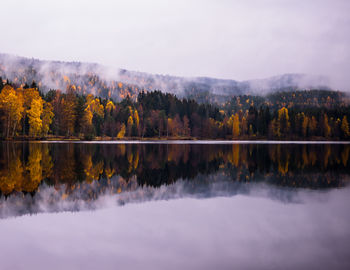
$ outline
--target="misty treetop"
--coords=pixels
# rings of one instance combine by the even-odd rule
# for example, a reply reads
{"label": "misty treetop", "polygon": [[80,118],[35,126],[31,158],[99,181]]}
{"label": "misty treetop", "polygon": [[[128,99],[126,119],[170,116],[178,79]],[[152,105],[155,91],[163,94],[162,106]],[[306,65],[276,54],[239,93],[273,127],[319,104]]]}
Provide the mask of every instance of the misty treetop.
{"label": "misty treetop", "polygon": [[120,101],[128,96],[135,100],[139,93],[143,91],[151,92],[159,89],[165,92],[174,94],[181,98],[193,99],[200,103],[215,103],[222,104],[231,99],[232,96],[251,94],[259,95],[272,93],[277,91],[290,92],[305,89],[331,89],[328,80],[322,76],[318,76],[303,74],[284,74],[262,79],[246,81],[240,81],[228,79],[220,79],[205,77],[191,77],[193,78],[156,74],[152,74],[108,67],[94,63],[50,61],[43,61],[38,59],[21,57],[0,53],[0,77],[9,79],[13,83],[16,88],[20,87],[24,88],[32,84],[32,80],[36,82],[38,87],[44,92],[54,89],[65,89],[70,86],[75,87],[77,93],[84,95],[91,94],[104,98],[111,98],[116,101]]}
{"label": "misty treetop", "polygon": [[40,92],[34,82],[29,86],[14,88],[10,82],[1,83],[0,102],[0,132],[2,137],[7,139],[16,138],[37,138],[60,137],[86,139],[103,138],[119,139],[126,138],[166,138],[227,139],[325,139],[346,140],[350,138],[349,124],[350,108],[345,96],[342,92],[316,90],[308,91],[282,92],[272,94],[264,97],[247,95],[235,96],[228,102],[221,106],[207,103],[199,103],[191,99],[180,99],[174,95],[160,91],[140,92],[134,100],[128,94],[121,102],[116,102],[110,98],[97,97],[91,94],[85,95],[80,93],[74,85],[69,85],[65,92],[58,90],[50,90],[45,94]]}

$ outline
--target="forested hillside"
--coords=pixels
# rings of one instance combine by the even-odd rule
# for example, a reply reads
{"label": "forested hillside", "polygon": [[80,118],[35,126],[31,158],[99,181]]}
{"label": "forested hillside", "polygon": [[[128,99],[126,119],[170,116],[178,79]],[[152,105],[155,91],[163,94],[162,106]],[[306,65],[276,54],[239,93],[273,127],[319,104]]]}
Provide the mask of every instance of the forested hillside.
{"label": "forested hillside", "polygon": [[350,116],[350,110],[348,98],[344,93],[324,90],[280,92],[264,96],[235,96],[228,102],[221,106],[205,103],[199,103],[191,99],[181,99],[172,94],[159,91],[146,92],[140,91],[136,98],[132,99],[128,95],[119,102],[111,98],[105,98],[97,97],[91,94],[86,95],[82,93],[73,85],[69,85],[65,92],[58,90],[51,90],[43,94],[34,82],[31,86],[17,87],[10,81],[4,83],[0,79],[0,116],[1,122],[0,133],[2,137],[7,139],[20,138],[38,138],[59,137],[84,139],[105,138],[119,139],[124,138],[177,138],[210,139],[276,139],[280,140],[295,139],[317,139],[348,140],[350,136],[348,120]]}
{"label": "forested hillside", "polygon": [[163,92],[174,94],[180,98],[193,99],[199,103],[216,103],[221,105],[231,99],[232,96],[248,94],[259,95],[271,93],[278,91],[291,91],[316,88],[319,89],[329,89],[329,83],[326,78],[319,76],[313,76],[302,74],[286,74],[264,79],[245,81],[241,81],[203,77],[182,77],[166,75],[151,74],[107,67],[93,63],[50,61],[45,61],[15,56],[4,54],[0,54],[0,77],[5,78],[10,80],[15,88],[24,88],[30,86],[34,80],[42,92],[46,93],[51,89],[57,89],[64,91],[69,87],[75,88],[75,92],[82,95],[92,94],[102,98],[111,98],[116,101],[120,101],[128,96],[135,101],[139,93],[159,90]]}

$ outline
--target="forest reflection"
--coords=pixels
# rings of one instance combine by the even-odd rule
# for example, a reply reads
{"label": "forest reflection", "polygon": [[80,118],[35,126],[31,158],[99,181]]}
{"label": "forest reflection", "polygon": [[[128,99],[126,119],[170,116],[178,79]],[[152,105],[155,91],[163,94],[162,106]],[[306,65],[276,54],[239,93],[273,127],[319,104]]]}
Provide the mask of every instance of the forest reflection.
{"label": "forest reflection", "polygon": [[[192,144],[131,144],[37,143],[1,142],[0,150],[0,218],[40,212],[75,211],[104,207],[107,201],[120,204],[152,200],[185,197],[204,197],[231,196],[237,194],[249,194],[255,187],[254,183],[270,184],[269,195],[279,200],[289,202],[294,201],[294,195],[289,192],[291,188],[325,189],[343,187],[348,183],[350,171],[349,153],[350,145],[344,144]],[[289,187],[280,192],[278,187]]]}
{"label": "forest reflection", "polygon": [[[64,190],[67,197],[74,189],[96,182],[103,182],[106,190],[110,184],[110,191],[118,193],[141,186],[157,187],[174,183],[179,179],[190,181],[199,175],[224,174],[228,180],[240,182],[263,181],[281,186],[312,188],[321,188],[340,187],[344,185],[348,178],[350,170],[349,157],[350,145],[336,144],[304,144],[300,145],[276,144],[234,144],[230,145],[162,144],[80,144],[68,143],[64,144],[50,143],[17,143],[5,142],[0,144],[0,190],[3,197],[18,192],[35,194],[43,183],[58,190]],[[111,179],[119,183],[111,185]]]}

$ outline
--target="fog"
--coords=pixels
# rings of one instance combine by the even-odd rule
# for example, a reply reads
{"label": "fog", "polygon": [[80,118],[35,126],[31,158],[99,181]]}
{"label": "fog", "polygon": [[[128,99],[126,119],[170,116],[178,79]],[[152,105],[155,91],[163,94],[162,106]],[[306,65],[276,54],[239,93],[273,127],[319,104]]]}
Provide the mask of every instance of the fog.
{"label": "fog", "polygon": [[[298,196],[299,202],[287,203],[272,199],[268,196],[242,195],[206,199],[184,198],[146,202],[141,204],[127,204],[122,207],[113,205],[95,211],[69,212],[54,214],[44,214],[0,220],[0,249],[4,251],[0,255],[2,269],[114,269],[118,268],[125,269],[349,269],[350,234],[348,229],[350,224],[350,215],[347,207],[349,200],[349,188],[321,192],[301,190]],[[260,193],[269,194],[264,187],[260,187]]]}
{"label": "fog", "polygon": [[350,78],[347,73],[350,68],[350,31],[348,26],[350,22],[350,2],[346,0],[327,0],[313,1],[295,0],[208,1],[183,0],[177,1],[165,1],[161,0],[139,1],[135,0],[127,1],[85,1],[3,0],[1,4],[0,24],[2,24],[0,52],[49,60],[94,62],[113,67],[159,74],[167,74],[192,77],[203,76],[240,80],[258,79],[286,73],[305,73],[316,77],[320,75],[328,77],[332,87],[349,91]]}
{"label": "fog", "polygon": [[[157,188],[149,186],[138,186],[136,176],[130,179],[130,185],[136,187],[129,191],[124,191],[117,195],[114,190],[118,188],[118,183],[121,177],[117,176],[113,177],[109,180],[112,185],[101,192],[100,184],[96,181],[92,183],[82,183],[80,188],[69,192],[69,188],[62,188],[52,187],[42,184],[39,191],[34,194],[15,193],[8,196],[2,196],[0,199],[0,219],[31,214],[66,212],[75,212],[101,209],[113,206],[123,206],[127,204],[138,204],[151,201],[173,200],[183,198],[208,198],[222,196],[229,197],[243,194],[258,197],[267,197],[271,199],[286,203],[299,203],[303,201],[298,191],[291,192],[289,188],[282,189],[265,184],[254,184],[250,185],[236,181],[230,181],[229,177],[222,174],[215,174],[206,176],[200,175],[191,181],[181,179],[170,185],[163,185]],[[95,194],[95,198],[91,199],[91,194]]]}

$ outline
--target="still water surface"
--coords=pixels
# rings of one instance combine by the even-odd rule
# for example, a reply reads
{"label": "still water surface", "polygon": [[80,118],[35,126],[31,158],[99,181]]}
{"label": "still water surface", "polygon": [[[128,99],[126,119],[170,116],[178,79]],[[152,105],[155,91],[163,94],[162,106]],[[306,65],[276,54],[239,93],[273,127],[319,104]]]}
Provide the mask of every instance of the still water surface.
{"label": "still water surface", "polygon": [[0,269],[215,269],[348,269],[350,265],[350,190],[348,186],[350,177],[349,144],[255,144],[173,143],[119,144],[101,143],[8,143],[0,143]]}

